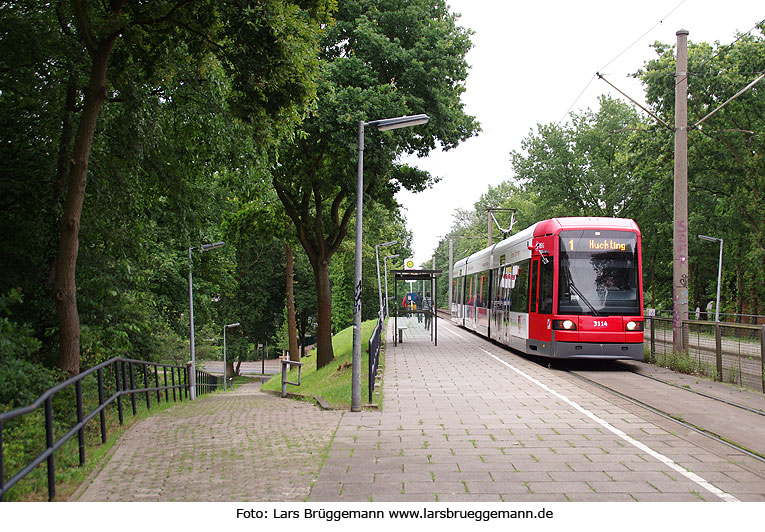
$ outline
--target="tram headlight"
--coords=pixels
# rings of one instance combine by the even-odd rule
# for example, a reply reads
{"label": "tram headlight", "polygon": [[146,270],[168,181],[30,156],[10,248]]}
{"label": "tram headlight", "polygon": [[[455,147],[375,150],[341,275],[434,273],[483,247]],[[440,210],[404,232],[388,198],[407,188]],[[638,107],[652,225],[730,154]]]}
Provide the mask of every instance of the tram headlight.
{"label": "tram headlight", "polygon": [[576,324],[574,321],[566,319],[567,320],[553,320],[553,330],[576,330],[577,328]]}
{"label": "tram headlight", "polygon": [[625,330],[631,332],[643,331],[644,330],[643,323],[642,321],[628,321],[625,326]]}

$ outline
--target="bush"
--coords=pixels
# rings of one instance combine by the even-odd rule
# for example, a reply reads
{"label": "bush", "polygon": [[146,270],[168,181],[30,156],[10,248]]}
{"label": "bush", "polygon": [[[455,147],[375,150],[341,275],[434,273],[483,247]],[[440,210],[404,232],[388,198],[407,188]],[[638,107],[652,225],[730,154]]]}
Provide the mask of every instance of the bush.
{"label": "bush", "polygon": [[4,405],[10,409],[16,408],[30,404],[43,393],[57,384],[60,376],[58,371],[49,369],[27,361],[15,358],[5,358],[0,365],[0,405]]}

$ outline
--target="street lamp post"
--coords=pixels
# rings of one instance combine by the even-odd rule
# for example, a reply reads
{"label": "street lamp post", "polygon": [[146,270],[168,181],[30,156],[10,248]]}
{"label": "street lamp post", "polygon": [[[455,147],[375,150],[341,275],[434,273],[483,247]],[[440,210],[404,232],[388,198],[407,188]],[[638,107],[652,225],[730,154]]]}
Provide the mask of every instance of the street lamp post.
{"label": "street lamp post", "polygon": [[360,369],[361,363],[361,295],[362,261],[363,185],[363,170],[364,130],[366,126],[383,131],[423,124],[429,122],[429,117],[425,114],[421,114],[366,122],[358,121],[358,157],[357,180],[357,212],[356,227],[354,297],[354,316],[352,370],[352,388],[351,411],[356,412],[361,411]]}
{"label": "street lamp post", "polygon": [[[391,246],[398,243],[395,240],[394,241],[386,242],[381,244],[375,245],[376,261],[377,274],[378,286],[378,290],[380,306],[380,314],[382,317],[384,308],[383,305],[381,282],[380,270],[379,265],[379,248]],[[387,278],[386,280],[386,291],[387,289]]]}
{"label": "street lamp post", "polygon": [[196,372],[195,349],[194,324],[193,303],[192,259],[192,251],[198,249],[204,252],[224,246],[226,242],[220,241],[209,244],[204,244],[198,247],[194,246],[188,248],[189,274],[189,291],[190,313],[190,346],[191,364],[190,387],[190,397],[192,401],[196,398]]}
{"label": "street lamp post", "polygon": [[391,259],[399,257],[399,254],[388,255],[388,256],[384,257],[385,275],[385,304],[384,308],[385,312],[385,316],[389,316],[389,301],[388,290],[387,267],[387,259]]}
{"label": "street lamp post", "polygon": [[715,322],[719,322],[720,299],[721,279],[722,264],[723,250],[723,239],[702,235],[698,235],[699,239],[715,242],[719,241],[720,247],[719,252],[718,271],[717,292],[716,297],[716,301]]}
{"label": "street lamp post", "polygon": [[224,361],[223,369],[224,391],[226,391],[227,387],[227,359],[226,330],[230,328],[238,327],[241,324],[237,322],[238,323],[228,324],[224,326],[223,334],[224,340],[223,363]]}

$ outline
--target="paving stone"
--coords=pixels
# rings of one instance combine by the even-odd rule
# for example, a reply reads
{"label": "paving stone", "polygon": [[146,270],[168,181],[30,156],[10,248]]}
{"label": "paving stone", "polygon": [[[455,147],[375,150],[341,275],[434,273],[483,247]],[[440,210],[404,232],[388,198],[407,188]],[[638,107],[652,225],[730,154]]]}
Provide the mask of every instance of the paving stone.
{"label": "paving stone", "polygon": [[696,433],[677,428],[620,400],[609,401],[543,367],[441,321],[438,348],[422,337],[411,336],[394,348],[390,321],[382,384],[384,402],[380,411],[346,412],[322,411],[313,406],[260,393],[255,387],[244,387],[236,393],[216,394],[185,403],[135,424],[118,442],[106,466],[77,494],[78,500],[215,501],[351,501],[355,502],[512,501],[520,502],[573,501],[715,501],[719,498],[562,400],[479,350],[478,346],[575,402],[615,428],[742,500],[765,502],[765,468],[762,463],[713,443]]}
{"label": "paving stone", "polygon": [[97,476],[85,482],[72,500],[91,501],[300,501],[308,497],[313,481],[317,478],[322,457],[327,450],[343,413],[332,411],[323,411],[308,403],[285,400],[259,391],[259,384],[246,384],[235,394],[224,393],[200,396],[196,401],[182,403],[136,423],[116,443],[111,456]]}

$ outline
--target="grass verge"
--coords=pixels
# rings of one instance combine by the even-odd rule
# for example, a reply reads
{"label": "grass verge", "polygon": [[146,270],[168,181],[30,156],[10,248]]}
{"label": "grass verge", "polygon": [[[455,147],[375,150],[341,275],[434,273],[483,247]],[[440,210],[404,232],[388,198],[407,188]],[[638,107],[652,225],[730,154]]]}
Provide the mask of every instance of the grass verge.
{"label": "grass verge", "polygon": [[[333,340],[334,360],[330,363],[317,371],[315,357],[307,357],[302,360],[305,364],[302,369],[300,386],[287,385],[287,392],[309,397],[314,396],[320,397],[334,408],[351,408],[352,376],[353,326],[334,335]],[[377,323],[376,319],[362,322],[362,335],[361,386],[362,404],[368,404],[368,354],[369,340]],[[281,391],[281,373],[273,377],[263,384],[262,389],[269,391]],[[381,394],[376,390],[373,394],[373,404],[381,405]],[[297,382],[297,369],[291,369],[288,378],[292,382]],[[381,352],[385,346],[383,341]]]}

